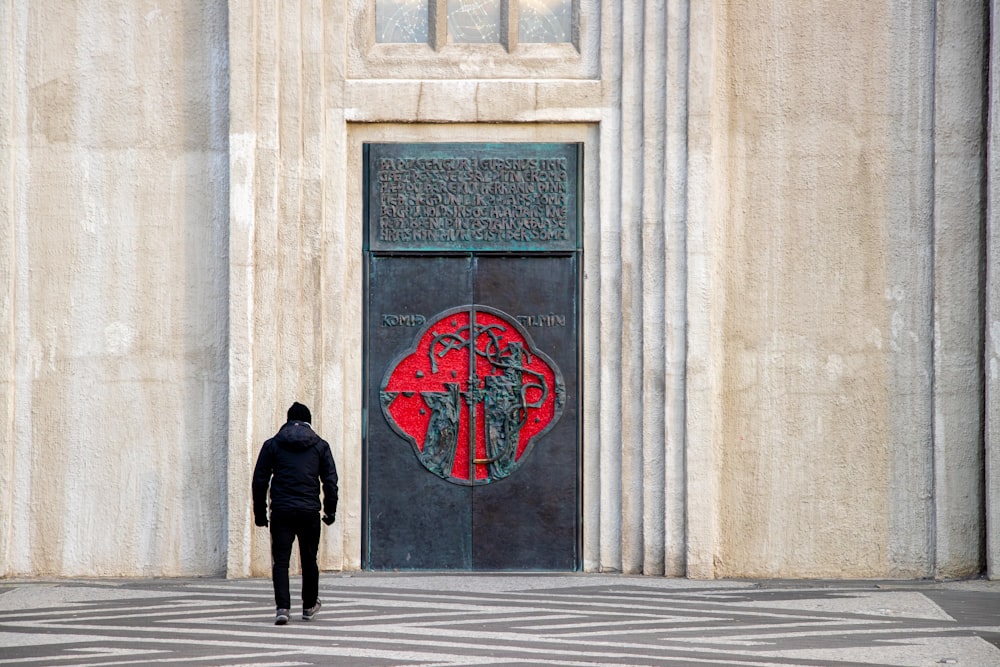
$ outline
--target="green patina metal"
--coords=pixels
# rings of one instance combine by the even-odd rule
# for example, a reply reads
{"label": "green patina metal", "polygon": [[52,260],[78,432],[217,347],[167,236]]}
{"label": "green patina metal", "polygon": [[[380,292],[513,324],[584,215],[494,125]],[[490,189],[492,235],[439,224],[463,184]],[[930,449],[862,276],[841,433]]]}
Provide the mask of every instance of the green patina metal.
{"label": "green patina metal", "polygon": [[[390,365],[383,380],[380,398],[383,413],[395,431],[413,444],[418,458],[427,470],[446,480],[459,484],[488,484],[508,477],[520,465],[522,431],[531,441],[542,435],[558,421],[565,404],[565,387],[561,372],[545,354],[530,349],[530,336],[512,317],[483,306],[467,306],[433,317],[427,327],[418,333],[412,347],[401,354]],[[395,383],[408,373],[397,371],[398,366],[412,359],[418,349],[422,349],[431,378],[440,373],[439,362],[451,360],[452,364],[445,373],[453,381],[439,382],[436,390],[405,391],[387,389],[395,377]],[[413,398],[418,392],[421,402],[410,402],[422,415],[429,411],[426,429],[420,432],[399,423],[393,414],[398,398]],[[438,326],[457,312],[469,315],[469,323],[447,333],[436,333]],[[506,318],[506,323],[478,324],[477,310]],[[455,477],[456,454],[461,449],[468,464],[467,475]],[[413,382],[435,384],[422,370],[412,374]],[[551,414],[542,425],[538,412],[550,404]],[[467,419],[466,440],[460,439],[462,414]],[[477,456],[477,442],[481,439],[485,457]],[[401,409],[400,418],[413,417],[412,413]],[[551,379],[534,368],[545,368],[551,375]],[[536,428],[525,429],[531,419]],[[479,466],[485,466],[486,475],[481,475]],[[454,366],[454,358],[466,361]],[[430,343],[424,347],[420,341],[426,338]],[[482,419],[478,424],[481,405]]]}
{"label": "green patina metal", "polygon": [[580,549],[580,376],[579,304],[582,255],[582,144],[542,143],[381,143],[364,145],[364,178],[366,289],[363,564],[366,569],[578,569]]}
{"label": "green patina metal", "polygon": [[474,251],[556,252],[578,250],[578,219],[582,144],[557,143],[381,143],[365,144],[367,249],[373,251],[416,251],[439,252]]}

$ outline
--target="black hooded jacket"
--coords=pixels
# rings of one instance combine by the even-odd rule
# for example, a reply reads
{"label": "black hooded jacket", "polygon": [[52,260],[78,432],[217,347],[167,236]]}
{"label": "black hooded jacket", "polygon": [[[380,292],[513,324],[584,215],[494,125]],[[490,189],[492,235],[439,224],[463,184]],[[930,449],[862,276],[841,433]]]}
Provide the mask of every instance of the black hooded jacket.
{"label": "black hooded jacket", "polygon": [[[292,420],[283,425],[275,436],[265,442],[258,457],[252,480],[253,510],[258,523],[267,517],[267,493],[270,486],[270,506],[272,512],[285,513],[316,513],[322,509],[325,515],[334,516],[338,501],[338,476],[329,444],[313,431],[307,422]],[[322,506],[320,500],[321,481],[323,494]]]}

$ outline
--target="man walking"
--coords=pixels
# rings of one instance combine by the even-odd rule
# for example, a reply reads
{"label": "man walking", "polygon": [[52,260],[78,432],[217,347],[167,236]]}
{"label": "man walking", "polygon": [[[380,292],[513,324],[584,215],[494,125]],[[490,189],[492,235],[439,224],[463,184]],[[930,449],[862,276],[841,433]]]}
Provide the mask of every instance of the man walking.
{"label": "man walking", "polygon": [[[284,625],[289,621],[290,599],[288,570],[293,541],[298,538],[302,575],[302,619],[307,622],[313,619],[323,605],[318,596],[319,573],[317,559],[320,534],[320,510],[323,509],[322,521],[330,526],[334,521],[338,498],[338,477],[329,444],[312,430],[310,410],[304,405],[295,401],[287,412],[287,421],[274,436],[265,442],[258,457],[252,480],[253,509],[256,526],[271,527],[272,577],[277,610],[275,624]],[[267,496],[270,487],[270,525],[268,515]],[[322,505],[320,499],[321,483],[323,494]]]}

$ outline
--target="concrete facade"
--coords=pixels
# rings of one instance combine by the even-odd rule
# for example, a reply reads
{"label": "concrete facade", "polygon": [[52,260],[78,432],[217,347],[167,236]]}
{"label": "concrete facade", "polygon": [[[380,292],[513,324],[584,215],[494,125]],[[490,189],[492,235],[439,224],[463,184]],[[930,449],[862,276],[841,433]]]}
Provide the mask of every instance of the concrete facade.
{"label": "concrete facade", "polygon": [[252,527],[248,484],[254,457],[293,399],[308,403],[341,471],[341,510],[321,549],[324,569],[357,569],[361,561],[363,284],[361,148],[366,141],[562,141],[583,143],[583,567],[587,570],[698,577],[961,577],[1000,566],[999,306],[997,276],[997,42],[996,2],[801,3],[580,0],[577,45],[391,45],[375,43],[370,0],[154,1],[120,4],[8,0],[0,4],[0,451],[0,575],[262,575],[270,571],[267,534]]}
{"label": "concrete facade", "polygon": [[225,568],[226,498],[228,243],[228,71],[225,3],[182,2],[97,3],[2,2],[0,10],[0,328],[0,573],[11,574],[162,575],[220,571]]}

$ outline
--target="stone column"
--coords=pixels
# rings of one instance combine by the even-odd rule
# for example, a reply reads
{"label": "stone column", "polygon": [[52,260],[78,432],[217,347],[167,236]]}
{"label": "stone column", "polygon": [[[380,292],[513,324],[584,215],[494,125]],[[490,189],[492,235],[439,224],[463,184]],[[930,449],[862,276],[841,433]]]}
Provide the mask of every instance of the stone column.
{"label": "stone column", "polygon": [[[316,431],[323,436],[339,433],[341,414],[330,409],[325,394],[324,273],[326,241],[324,207],[325,125],[325,2],[313,0],[280,3],[267,0],[233,0],[230,4],[229,32],[233,75],[230,93],[231,131],[230,339],[229,516],[228,572],[230,576],[263,575],[270,571],[268,531],[253,528],[250,491],[251,472],[262,442],[279,428],[292,401],[300,401],[311,407]],[[324,532],[321,567],[339,566],[339,558],[326,556],[342,524]],[[343,28],[342,17],[335,24]]]}
{"label": "stone column", "polygon": [[15,441],[24,439],[23,429],[29,423],[23,414],[19,424],[16,420],[18,402],[26,403],[26,396],[16,397],[19,386],[24,393],[29,386],[18,381],[17,338],[26,332],[23,314],[19,321],[15,301],[23,303],[27,293],[25,250],[24,244],[28,212],[24,192],[26,188],[24,168],[26,157],[27,127],[26,81],[15,74],[26,70],[27,9],[22,3],[0,3],[0,23],[6,37],[0,45],[0,213],[0,290],[0,577],[12,573],[11,542],[15,508]]}
{"label": "stone column", "polygon": [[886,90],[888,125],[884,176],[887,186],[885,205],[886,264],[885,307],[887,390],[890,397],[887,435],[889,477],[887,539],[887,574],[901,578],[933,576],[933,463],[932,326],[933,310],[932,275],[933,145],[932,141],[933,69],[933,1],[914,3],[894,3],[888,26],[891,52]]}
{"label": "stone column", "polygon": [[985,419],[986,543],[987,573],[991,579],[1000,579],[1000,2],[993,0],[990,4],[989,76],[987,101],[988,105],[986,140],[986,243],[985,365]]}
{"label": "stone column", "polygon": [[[602,198],[620,225],[620,238],[604,240],[601,254],[616,261],[601,275],[605,288],[602,309],[621,310],[621,321],[604,321],[602,351],[606,374],[601,379],[604,414],[601,438],[604,457],[601,481],[619,518],[603,523],[601,568],[656,575],[682,575],[685,568],[685,426],[686,274],[687,96],[688,76],[687,5],[686,1],[633,3],[615,7],[606,26],[612,58],[607,80],[618,93],[610,98],[609,122],[602,127],[603,163],[608,159],[619,168],[603,182],[608,186]],[[619,402],[618,414],[605,412]]]}
{"label": "stone column", "polygon": [[695,578],[712,578],[715,574],[715,557],[719,539],[719,448],[721,416],[720,367],[721,328],[717,326],[719,302],[717,298],[720,255],[719,222],[722,212],[718,192],[712,186],[718,178],[724,142],[718,131],[720,119],[715,104],[721,83],[718,68],[719,55],[716,37],[716,2],[689,3],[688,29],[687,118],[686,220],[684,266],[686,345],[684,377],[685,450],[684,463],[686,538],[686,575]]}
{"label": "stone column", "polygon": [[983,414],[983,370],[984,276],[983,265],[984,157],[985,67],[988,57],[984,50],[987,7],[979,0],[964,0],[957,2],[937,2],[935,14],[933,132],[933,249],[933,422],[935,577],[950,578],[979,574],[984,567]]}

